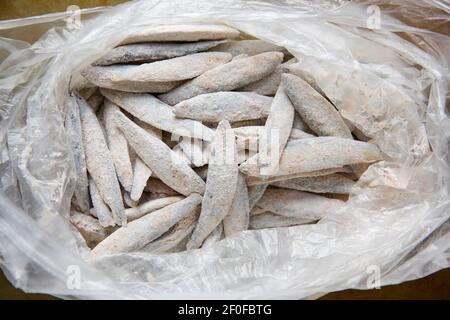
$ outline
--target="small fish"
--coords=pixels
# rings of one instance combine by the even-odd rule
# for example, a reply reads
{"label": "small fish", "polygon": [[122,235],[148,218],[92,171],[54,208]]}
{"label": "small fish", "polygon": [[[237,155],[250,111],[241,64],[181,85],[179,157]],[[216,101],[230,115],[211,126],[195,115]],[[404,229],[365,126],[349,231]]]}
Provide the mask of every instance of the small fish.
{"label": "small fish", "polygon": [[91,66],[82,70],[83,77],[96,84],[98,87],[127,92],[138,93],[166,93],[185,82],[181,80],[177,81],[138,81],[131,78],[126,74],[131,67],[135,67],[137,66],[119,65],[113,65],[111,66]]}
{"label": "small fish", "polygon": [[202,94],[183,101],[174,106],[174,114],[178,117],[185,118],[212,123],[217,123],[224,119],[231,122],[264,118],[268,116],[272,102],[272,98],[249,92],[216,92],[214,93]]}
{"label": "small fish", "polygon": [[82,98],[77,98],[80,109],[83,141],[86,158],[87,169],[93,180],[103,200],[110,207],[114,220],[118,225],[122,225],[126,224],[126,220],[120,187],[116,174],[112,156],[108,148],[99,122],[93,111]]}
{"label": "small fish", "polygon": [[306,177],[287,180],[280,181],[271,183],[271,185],[278,187],[302,191],[305,191],[317,193],[328,193],[345,194],[349,194],[352,188],[355,183],[354,181],[342,175],[338,174],[333,174],[329,175],[312,177]]}
{"label": "small fish", "polygon": [[213,230],[207,237],[204,241],[201,247],[204,248],[210,247],[210,246],[219,241],[222,239],[224,231],[223,223],[219,223],[219,225],[213,229]]}
{"label": "small fish", "polygon": [[126,88],[132,87],[134,84],[145,85],[145,83],[172,82],[180,81],[194,78],[209,70],[226,63],[230,61],[232,57],[230,54],[218,52],[202,52],[180,57],[154,62],[137,65],[122,65],[100,66],[89,66],[82,70],[81,74],[87,79],[100,87],[115,89],[126,91]]}
{"label": "small fish", "polygon": [[102,198],[97,188],[93,179],[91,178],[89,181],[89,189],[92,205],[93,203],[93,211],[90,211],[91,215],[93,213],[98,219],[101,226],[106,227],[116,225],[112,214],[109,208]]}
{"label": "small fish", "polygon": [[260,80],[249,84],[237,90],[244,91],[248,91],[256,93],[262,95],[267,95],[272,96],[276,94],[278,88],[281,81],[281,75],[285,72],[284,69],[287,66],[295,62],[296,61],[295,57],[278,66],[271,74]]}
{"label": "small fish", "polygon": [[335,136],[345,138],[352,139],[351,132],[334,106],[307,83],[299,77],[289,74],[283,74],[281,80],[285,88],[285,90],[295,109],[300,115],[303,121],[317,134],[321,136]]}
{"label": "small fish", "polygon": [[315,80],[313,75],[312,75],[308,72],[307,71],[302,69],[300,61],[295,63],[291,63],[293,64],[283,66],[283,71],[284,73],[288,73],[296,76],[307,82],[310,86],[320,94],[325,97],[326,96],[325,94]]}
{"label": "small fish", "polygon": [[103,113],[103,120],[107,137],[108,145],[114,164],[119,181],[125,190],[130,193],[133,182],[133,170],[128,149],[128,144],[126,139],[122,132],[116,127],[115,120],[115,115],[121,111],[118,106],[106,99],[104,106]]}
{"label": "small fish", "polygon": [[250,216],[253,216],[268,212],[268,211],[263,208],[259,207],[256,204],[251,211],[250,214]]}
{"label": "small fish", "polygon": [[238,60],[243,58],[247,58],[250,56],[246,54],[239,54],[241,55],[234,56],[232,59],[232,61]]}
{"label": "small fish", "polygon": [[83,145],[82,133],[80,115],[79,107],[75,98],[70,96],[66,103],[66,107],[67,113],[65,123],[66,128],[69,139],[69,141],[74,159],[75,167],[77,178],[74,194],[76,199],[77,204],[83,213],[87,213],[89,210],[89,200],[88,181],[86,163],[85,155]]}
{"label": "small fish", "polygon": [[302,172],[291,174],[285,175],[263,176],[246,176],[246,182],[247,186],[257,186],[267,184],[271,184],[276,182],[294,179],[300,178],[313,177],[317,177],[329,175],[337,173],[342,173],[351,174],[352,170],[345,166],[341,167],[313,171],[307,172]]}
{"label": "small fish", "polygon": [[332,199],[319,195],[301,191],[281,188],[268,188],[257,204],[258,207],[276,214],[294,218],[298,218],[315,220],[319,220],[325,216],[336,212],[344,206],[346,202],[336,199]]}
{"label": "small fish", "polygon": [[[135,159],[133,171],[133,181],[130,193],[130,198],[135,201],[138,201],[141,197],[148,180],[152,173],[151,169],[135,154],[134,159]],[[134,119],[135,123],[143,129],[148,133],[152,135],[158,139],[162,139],[162,134],[161,130],[153,127],[146,123],[141,121],[138,119]]]}
{"label": "small fish", "polygon": [[293,128],[297,129],[310,133],[312,133],[312,131],[305,123],[297,112],[295,113],[294,119]]}
{"label": "small fish", "polygon": [[238,178],[238,182],[236,191],[230,211],[223,221],[223,226],[225,237],[231,236],[233,234],[238,232],[247,230],[249,223],[249,215],[250,211],[249,204],[249,197],[247,187],[245,183],[245,179],[243,175],[239,174]]}
{"label": "small fish", "polygon": [[250,222],[249,228],[253,230],[262,229],[273,228],[286,227],[298,225],[309,224],[314,222],[314,220],[307,219],[301,218],[292,218],[278,215],[268,212],[260,214],[251,217]]}
{"label": "small fish", "polygon": [[167,252],[178,246],[183,240],[191,234],[194,228],[200,212],[200,208],[198,206],[197,209],[178,222],[168,231],[160,237],[155,240],[144,247],[141,251],[146,252],[150,252],[154,254],[159,254]]}
{"label": "small fish", "polygon": [[[340,168],[346,165],[361,163],[370,163],[382,160],[382,155],[378,147],[372,144],[353,140],[336,137],[314,137],[316,138],[297,139],[289,141],[284,150],[279,163],[279,169],[274,176],[282,176],[313,172],[327,169]],[[262,176],[255,160],[252,158],[240,165],[240,170],[245,174],[251,176],[258,177]]]}
{"label": "small fish", "polygon": [[283,53],[287,53],[287,50],[284,48],[261,40],[255,39],[257,40],[233,40],[225,42],[214,47],[214,51],[226,52],[232,54],[233,57],[245,54],[245,55],[252,56],[263,53],[267,52],[271,52],[278,51]]}
{"label": "small fish", "polygon": [[187,249],[192,249],[199,248],[208,235],[211,233],[230,211],[236,191],[238,179],[238,166],[235,160],[236,158],[235,137],[228,122],[225,120],[219,123],[213,140],[211,143],[211,153],[208,168],[207,179],[204,198],[203,197],[201,213],[197,224],[187,245]]}
{"label": "small fish", "polygon": [[[265,130],[264,126],[246,126],[233,129],[235,134],[237,138],[237,145],[239,150],[243,149],[243,148],[254,151],[258,151],[259,143],[259,138],[264,135],[264,130]],[[292,128],[288,141],[292,139],[302,139],[315,137],[315,136],[304,131],[298,129]]]}
{"label": "small fish", "polygon": [[176,118],[171,107],[149,94],[144,94],[128,93],[105,89],[101,89],[102,94],[108,99],[140,120],[156,128],[181,136],[197,138],[207,141],[211,140],[214,133],[213,130],[194,120]]}
{"label": "small fish", "polygon": [[278,169],[280,158],[291,133],[295,112],[294,107],[285,92],[283,83],[281,83],[273,100],[269,116],[265,124],[265,131],[264,135],[260,137],[258,154],[254,157],[258,157],[259,170],[262,175],[273,175]]}
{"label": "small fish", "polygon": [[145,215],[169,205],[184,199],[184,197],[180,196],[169,196],[171,197],[159,198],[161,199],[150,200],[144,203],[132,208],[124,209],[129,222],[140,218]]}
{"label": "small fish", "polygon": [[268,52],[254,56],[233,61],[209,70],[196,78],[185,83],[168,93],[158,96],[161,100],[171,105],[174,105],[182,101],[196,96],[202,94],[223,91],[230,91],[244,86],[248,84],[259,80],[270,74],[282,62],[283,54],[279,52]]}
{"label": "small fish", "polygon": [[106,228],[102,227],[97,219],[91,216],[84,214],[75,212],[71,212],[70,218],[70,222],[76,227],[85,240],[89,248],[92,248],[102,241],[115,230],[111,228]]}
{"label": "small fish", "polygon": [[216,46],[224,42],[223,39],[219,41],[204,41],[188,43],[145,43],[124,45],[114,48],[93,64],[95,65],[109,65],[123,63],[149,62],[183,56],[207,50]]}
{"label": "small fish", "polygon": [[145,215],[138,219],[131,222],[126,226],[118,229],[108,237],[97,245],[92,251],[93,256],[111,255],[111,254],[136,251],[144,247],[148,244],[162,235],[183,218],[191,214],[200,204],[203,198],[199,195],[194,193],[186,198],[149,214]]}
{"label": "small fish", "polygon": [[136,157],[133,169],[133,180],[131,189],[130,194],[130,198],[135,201],[139,201],[141,197],[148,180],[152,174],[152,170],[138,157]]}
{"label": "small fish", "polygon": [[201,24],[197,25],[194,24],[190,25],[154,25],[142,28],[138,31],[134,32],[121,41],[121,45],[134,43],[153,42],[159,42],[180,41],[191,42],[203,40],[212,40],[231,39],[236,38],[240,35],[239,31],[224,25],[213,25]]}
{"label": "small fish", "polygon": [[98,88],[96,88],[96,89],[92,95],[86,100],[87,102],[91,107],[96,114],[100,108],[103,104],[104,100],[104,97],[100,92]]}
{"label": "small fish", "polygon": [[159,179],[178,192],[187,196],[192,193],[198,193],[203,194],[205,186],[204,182],[187,164],[176,161],[172,161],[177,157],[171,149],[159,139],[156,138],[134,123],[123,114],[119,113],[116,116],[116,123],[127,139],[130,146],[134,149],[137,154],[156,175]]}
{"label": "small fish", "polygon": [[314,135],[299,129],[293,128],[292,128],[290,136],[290,139],[301,139],[312,138],[316,137]]}
{"label": "small fish", "polygon": [[128,208],[133,208],[135,207],[139,204],[138,201],[136,201],[132,200],[128,192],[124,191],[122,197],[123,195],[123,201],[126,206],[128,206]]}
{"label": "small fish", "polygon": [[268,184],[258,184],[260,185],[250,186],[247,185],[248,189],[249,208],[250,212],[263,195],[266,190],[268,186]]}

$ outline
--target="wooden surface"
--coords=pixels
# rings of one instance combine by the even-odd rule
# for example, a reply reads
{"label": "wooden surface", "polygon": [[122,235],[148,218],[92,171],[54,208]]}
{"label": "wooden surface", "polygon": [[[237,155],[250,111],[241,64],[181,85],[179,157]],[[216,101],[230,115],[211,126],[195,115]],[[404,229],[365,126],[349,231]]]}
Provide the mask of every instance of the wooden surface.
{"label": "wooden surface", "polygon": [[[450,269],[446,269],[422,279],[409,282],[398,285],[384,287],[378,290],[370,290],[366,291],[354,290],[347,290],[329,294],[320,299],[328,299],[338,300],[347,299],[443,299],[450,300]],[[0,20],[20,18],[30,16],[48,13],[65,11],[69,5],[77,5],[83,8],[117,4],[126,1],[120,0],[24,0],[2,0],[0,3]],[[28,294],[12,287],[0,271],[0,300],[5,299],[24,299],[28,300],[45,299],[52,299],[53,297],[44,295]],[[24,40],[29,40],[33,39],[43,31],[38,28],[34,28],[34,34],[26,33],[29,38],[24,38]],[[15,36],[14,32],[9,34],[1,34],[4,36]]]}

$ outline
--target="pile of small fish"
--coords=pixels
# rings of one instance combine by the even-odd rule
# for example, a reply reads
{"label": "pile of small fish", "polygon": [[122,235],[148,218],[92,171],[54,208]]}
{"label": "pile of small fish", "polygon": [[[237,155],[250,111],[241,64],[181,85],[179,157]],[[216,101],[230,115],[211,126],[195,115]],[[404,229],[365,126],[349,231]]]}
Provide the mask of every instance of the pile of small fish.
{"label": "pile of small fish", "polygon": [[232,235],[249,229],[274,228],[316,223],[325,216],[337,213],[345,204],[345,200],[356,181],[372,162],[383,160],[379,148],[342,117],[339,112],[312,80],[304,75],[296,59],[284,48],[256,39],[243,39],[239,31],[224,25],[164,25],[146,28],[127,37],[116,47],[82,70],[67,102],[66,128],[73,154],[77,176],[70,220],[82,235],[95,256],[136,251],[156,253],[174,252],[205,247]]}

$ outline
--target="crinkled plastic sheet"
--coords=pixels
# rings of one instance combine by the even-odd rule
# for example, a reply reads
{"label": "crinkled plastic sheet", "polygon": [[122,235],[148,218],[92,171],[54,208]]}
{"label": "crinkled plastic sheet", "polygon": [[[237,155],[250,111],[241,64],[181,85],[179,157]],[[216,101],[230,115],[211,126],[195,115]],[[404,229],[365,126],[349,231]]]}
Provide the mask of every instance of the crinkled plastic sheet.
{"label": "crinkled plastic sheet", "polygon": [[[9,280],[24,291],[47,293],[67,298],[303,298],[349,288],[366,289],[374,268],[381,273],[381,285],[393,284],[422,277],[449,266],[450,171],[448,142],[450,126],[445,110],[448,88],[448,36],[433,31],[447,21],[449,8],[445,1],[398,1],[237,1],[174,1],[136,1],[107,9],[96,17],[85,20],[80,31],[69,31],[63,27],[52,28],[38,41],[30,46],[16,40],[0,38],[0,48],[11,53],[0,67],[0,263]],[[316,225],[243,232],[206,249],[157,256],[146,253],[118,254],[87,262],[88,252],[79,234],[68,222],[70,199],[74,189],[74,164],[64,128],[64,107],[72,74],[99,57],[128,33],[150,24],[169,24],[174,23],[225,23],[255,37],[287,47],[302,63],[304,70],[336,105],[340,112],[368,137],[375,140],[386,155],[386,160],[372,165],[356,185],[346,206],[335,215],[327,217]],[[369,30],[366,26],[371,4],[381,5],[381,29]],[[44,23],[60,26],[67,13],[24,20],[22,25]],[[74,266],[80,270],[80,290],[67,284]],[[0,22],[0,29],[20,27],[20,21]],[[410,24],[413,19],[429,24],[426,30]]]}

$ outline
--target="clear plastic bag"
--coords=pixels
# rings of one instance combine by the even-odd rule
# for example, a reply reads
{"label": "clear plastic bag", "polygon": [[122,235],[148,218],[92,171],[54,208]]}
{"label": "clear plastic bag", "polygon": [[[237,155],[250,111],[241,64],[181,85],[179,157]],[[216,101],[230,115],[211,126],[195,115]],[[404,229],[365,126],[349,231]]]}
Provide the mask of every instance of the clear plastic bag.
{"label": "clear plastic bag", "polygon": [[[22,20],[0,22],[0,31],[47,25],[53,27],[31,47],[18,40],[0,38],[0,49],[10,53],[0,67],[0,265],[12,284],[28,292],[46,293],[65,298],[134,298],[141,299],[252,298],[300,299],[349,288],[368,289],[375,278],[383,286],[423,277],[450,265],[450,186],[449,147],[450,123],[445,107],[448,94],[448,72],[449,43],[447,35],[436,31],[448,21],[449,8],[445,1],[238,1],[135,1],[112,8],[96,9],[104,12],[83,21],[80,29],[69,30],[66,25],[70,12]],[[389,159],[371,166],[356,185],[346,206],[335,215],[326,217],[319,224],[285,228],[243,232],[205,249],[164,255],[144,253],[119,254],[89,261],[87,249],[77,232],[67,220],[75,180],[73,160],[64,127],[64,108],[72,75],[120,41],[125,35],[147,24],[224,23],[255,37],[286,47],[304,64],[308,74],[336,105],[344,116],[367,136],[375,140]]]}

